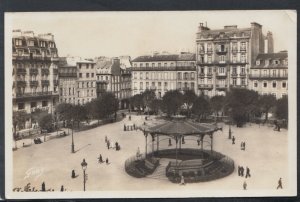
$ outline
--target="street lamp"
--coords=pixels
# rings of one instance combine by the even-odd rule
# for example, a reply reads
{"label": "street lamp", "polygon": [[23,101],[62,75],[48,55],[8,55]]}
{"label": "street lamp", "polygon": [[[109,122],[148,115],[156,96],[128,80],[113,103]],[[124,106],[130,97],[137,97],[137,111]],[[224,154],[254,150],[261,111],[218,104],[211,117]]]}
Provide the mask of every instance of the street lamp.
{"label": "street lamp", "polygon": [[74,120],[72,120],[72,138],[71,151],[73,153],[75,153],[74,144],[73,132],[73,128]]}
{"label": "street lamp", "polygon": [[87,164],[84,158],[81,164],[83,171],[83,176],[84,190],[85,191],[86,177],[86,176],[85,172],[87,168]]}
{"label": "street lamp", "polygon": [[231,122],[229,122],[229,134],[228,138],[231,139],[232,132],[231,129]]}

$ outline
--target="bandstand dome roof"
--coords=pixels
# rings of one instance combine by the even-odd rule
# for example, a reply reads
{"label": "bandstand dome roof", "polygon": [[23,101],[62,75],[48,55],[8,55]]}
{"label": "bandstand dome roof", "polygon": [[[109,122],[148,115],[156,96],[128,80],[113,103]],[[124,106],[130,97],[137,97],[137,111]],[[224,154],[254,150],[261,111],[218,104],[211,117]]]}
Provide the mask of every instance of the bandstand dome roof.
{"label": "bandstand dome roof", "polygon": [[201,123],[200,123],[187,119],[175,119],[166,121],[164,123],[153,126],[147,127],[142,128],[143,131],[150,133],[160,134],[169,135],[175,135],[173,136],[181,135],[185,136],[189,135],[206,134],[222,129],[215,124]]}

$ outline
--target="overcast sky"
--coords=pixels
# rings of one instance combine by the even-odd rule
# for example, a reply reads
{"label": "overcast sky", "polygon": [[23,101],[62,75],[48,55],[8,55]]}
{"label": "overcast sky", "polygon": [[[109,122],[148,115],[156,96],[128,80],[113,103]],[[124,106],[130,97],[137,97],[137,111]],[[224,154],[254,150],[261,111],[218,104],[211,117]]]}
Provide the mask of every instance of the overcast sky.
{"label": "overcast sky", "polygon": [[32,30],[36,34],[53,32],[60,57],[68,55],[89,58],[93,58],[97,56],[106,56],[111,57],[123,55],[129,55],[134,57],[145,54],[149,54],[153,51],[166,51],[173,53],[180,51],[189,51],[194,52],[195,48],[195,39],[198,26],[200,22],[207,22],[208,27],[212,29],[219,29],[226,25],[237,25],[241,28],[250,27],[250,22],[257,22],[263,26],[263,32],[271,31],[273,34],[275,52],[288,49],[286,34],[296,22],[296,14],[285,11],[185,11],[175,12],[170,12],[72,12],[40,13],[10,13],[5,16],[6,23],[11,25],[11,29]]}

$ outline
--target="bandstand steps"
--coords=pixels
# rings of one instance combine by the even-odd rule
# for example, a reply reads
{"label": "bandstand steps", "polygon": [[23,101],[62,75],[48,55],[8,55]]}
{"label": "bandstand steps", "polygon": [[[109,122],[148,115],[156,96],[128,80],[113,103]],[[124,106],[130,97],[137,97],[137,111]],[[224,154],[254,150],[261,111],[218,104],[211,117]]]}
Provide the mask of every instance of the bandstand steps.
{"label": "bandstand steps", "polygon": [[161,161],[160,164],[151,175],[147,176],[150,178],[159,179],[167,179],[166,174],[166,167],[168,162]]}

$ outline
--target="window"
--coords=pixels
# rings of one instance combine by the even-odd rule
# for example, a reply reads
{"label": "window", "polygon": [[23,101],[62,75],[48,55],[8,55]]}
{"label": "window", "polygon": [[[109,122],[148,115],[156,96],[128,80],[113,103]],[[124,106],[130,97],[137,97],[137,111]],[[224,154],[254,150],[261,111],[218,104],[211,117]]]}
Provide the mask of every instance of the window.
{"label": "window", "polygon": [[267,82],[263,82],[263,87],[266,88],[267,88]]}
{"label": "window", "polygon": [[245,54],[241,54],[241,61],[242,63],[246,62],[246,55]]}
{"label": "window", "polygon": [[87,82],[86,86],[87,84],[87,88],[89,88],[89,82]]}
{"label": "window", "polygon": [[201,67],[200,72],[202,74],[204,74],[204,69],[205,68]]}
{"label": "window", "polygon": [[89,78],[89,73],[86,73],[86,78]]}
{"label": "window", "polygon": [[212,56],[208,56],[207,58],[207,62],[210,63],[212,63]]}
{"label": "window", "polygon": [[18,110],[22,110],[25,109],[25,104],[23,103],[18,103]]}
{"label": "window", "polygon": [[181,82],[179,82],[178,85],[178,89],[181,89],[182,87]]}
{"label": "window", "polygon": [[16,41],[16,46],[22,46],[22,40],[20,39],[16,39],[15,43]]}
{"label": "window", "polygon": [[245,42],[241,42],[241,50],[246,50],[246,43]]}
{"label": "window", "polygon": [[146,82],[146,89],[149,89],[149,82]]}
{"label": "window", "polygon": [[86,64],[86,69],[89,69],[89,64]]}
{"label": "window", "polygon": [[81,63],[79,63],[79,69],[81,69]]}
{"label": "window", "polygon": [[37,105],[37,103],[35,102],[31,102],[31,108],[35,108]]}
{"label": "window", "polygon": [[256,63],[256,65],[260,65],[260,60],[257,60]]}
{"label": "window", "polygon": [[226,56],[223,55],[219,56],[220,63],[221,62],[225,62],[225,57]]}
{"label": "window", "polygon": [[94,73],[91,73],[91,77],[93,78],[94,77]]}
{"label": "window", "polygon": [[140,79],[143,79],[143,74],[144,73],[140,72]]}
{"label": "window", "polygon": [[181,80],[182,79],[181,72],[178,72],[178,79]]}
{"label": "window", "polygon": [[69,95],[71,95],[71,88],[69,88]]}
{"label": "window", "polygon": [[287,70],[283,70],[283,76],[287,76]]}
{"label": "window", "polygon": [[220,67],[219,69],[219,73],[225,73],[225,68],[224,67]]}
{"label": "window", "polygon": [[158,67],[161,67],[161,63],[158,63]]}
{"label": "window", "polygon": [[236,63],[237,59],[237,56],[235,55],[233,55],[232,58],[233,63]]}
{"label": "window", "polygon": [[232,44],[232,50],[237,51],[237,43],[235,42],[233,43]]}
{"label": "window", "polygon": [[208,69],[208,73],[211,74],[212,74],[212,68],[210,66]]}
{"label": "window", "polygon": [[29,46],[34,46],[34,41],[33,40],[29,40],[28,45]]}
{"label": "window", "polygon": [[87,96],[89,96],[89,90],[87,90]]}
{"label": "window", "polygon": [[94,67],[94,64],[91,64],[91,69],[95,68]]}
{"label": "window", "polygon": [[275,77],[276,75],[276,70],[273,70],[272,72],[272,76]]}
{"label": "window", "polygon": [[82,82],[82,88],[84,88],[84,82]]}
{"label": "window", "polygon": [[152,63],[152,67],[155,67],[155,63]]}
{"label": "window", "polygon": [[236,78],[233,78],[232,82],[235,87],[236,83],[237,85]]}
{"label": "window", "polygon": [[194,82],[191,82],[191,88],[192,90],[196,87],[195,86]]}
{"label": "window", "polygon": [[143,88],[143,82],[140,82],[140,90],[144,89]]}
{"label": "window", "polygon": [[149,67],[149,63],[146,63],[146,67]]}
{"label": "window", "polygon": [[143,63],[140,63],[140,67],[143,67]]}
{"label": "window", "polygon": [[254,88],[257,88],[258,86],[258,84],[256,80],[254,83]]}
{"label": "window", "polygon": [[208,43],[207,46],[208,51],[212,51],[212,44],[210,43]]}
{"label": "window", "polygon": [[195,78],[195,73],[193,71],[191,74],[191,79],[194,80]]}
{"label": "window", "polygon": [[245,68],[243,67],[241,67],[241,74],[245,74]]}
{"label": "window", "polygon": [[243,77],[241,80],[241,85],[245,85],[245,79]]}
{"label": "window", "polygon": [[276,88],[276,81],[273,81],[272,83],[272,87],[275,88]]}
{"label": "window", "polygon": [[282,88],[286,88],[286,82],[282,82]]}
{"label": "window", "polygon": [[167,67],[167,63],[164,63],[164,67]]}
{"label": "window", "polygon": [[146,72],[146,79],[149,79],[149,74],[150,73]]}
{"label": "window", "polygon": [[184,74],[184,79],[187,80],[188,78],[188,73],[186,71]]}
{"label": "window", "polygon": [[267,76],[267,70],[264,70],[264,76]]}
{"label": "window", "polygon": [[47,107],[48,105],[48,101],[42,101],[42,107]]}
{"label": "window", "polygon": [[137,67],[137,65],[138,64],[134,63],[134,67]]}
{"label": "window", "polygon": [[79,73],[79,78],[82,78],[82,73]]}
{"label": "window", "polygon": [[233,74],[237,74],[237,68],[235,67],[233,67],[232,72]]}

